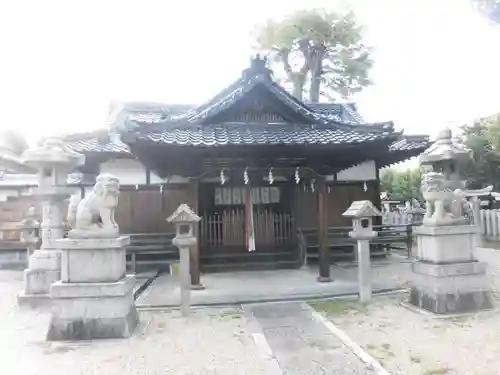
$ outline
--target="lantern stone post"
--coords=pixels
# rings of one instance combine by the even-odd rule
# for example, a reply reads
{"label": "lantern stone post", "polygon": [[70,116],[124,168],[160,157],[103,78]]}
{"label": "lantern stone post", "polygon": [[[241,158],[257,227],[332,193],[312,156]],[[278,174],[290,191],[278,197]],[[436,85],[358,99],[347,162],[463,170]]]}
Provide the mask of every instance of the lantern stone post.
{"label": "lantern stone post", "polygon": [[28,211],[25,217],[21,223],[21,236],[20,238],[21,242],[25,243],[27,247],[27,261],[32,256],[38,244],[40,239],[39,235],[40,223],[37,217],[34,206],[31,206]]}
{"label": "lantern stone post", "polygon": [[201,219],[198,215],[195,214],[187,204],[181,204],[171,216],[166,220],[169,222],[174,224],[176,228],[176,235],[173,240],[173,244],[178,247],[180,255],[180,270],[181,292],[181,314],[185,316],[189,315],[190,307],[191,280],[190,269],[190,248],[196,245],[195,226]]}
{"label": "lantern stone post", "polygon": [[343,214],[344,217],[352,218],[353,222],[353,230],[349,232],[349,236],[357,240],[358,277],[359,289],[359,298],[361,303],[366,303],[370,302],[372,296],[371,277],[370,239],[377,237],[377,232],[373,230],[373,217],[381,216],[380,211],[368,200],[362,201],[354,201],[348,209]]}
{"label": "lantern stone post", "polygon": [[30,256],[28,267],[24,273],[25,287],[18,297],[18,303],[27,304],[32,306],[49,301],[51,284],[60,279],[60,252],[54,245],[56,240],[63,238],[64,234],[64,228],[62,207],[64,200],[70,196],[73,189],[67,186],[68,174],[77,167],[84,164],[85,159],[84,155],[72,151],[66,148],[62,140],[56,139],[47,139],[44,144],[40,147],[27,150],[21,157],[23,164],[37,171],[37,186],[32,193],[42,201],[41,242],[41,247]]}

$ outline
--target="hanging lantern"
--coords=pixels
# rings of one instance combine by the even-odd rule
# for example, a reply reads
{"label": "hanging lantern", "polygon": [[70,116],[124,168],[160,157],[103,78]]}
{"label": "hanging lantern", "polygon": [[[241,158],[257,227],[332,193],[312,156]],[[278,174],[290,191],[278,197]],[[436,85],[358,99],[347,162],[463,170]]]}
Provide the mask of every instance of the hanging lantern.
{"label": "hanging lantern", "polygon": [[331,191],[331,186],[328,186],[327,190],[329,194]]}
{"label": "hanging lantern", "polygon": [[299,184],[300,180],[299,169],[299,167],[296,167],[295,173],[294,176],[296,184]]}
{"label": "hanging lantern", "polygon": [[367,192],[368,188],[367,187],[366,180],[363,185],[364,192]]}
{"label": "hanging lantern", "polygon": [[311,182],[311,190],[314,194],[315,190],[315,179],[312,179]]}
{"label": "hanging lantern", "polygon": [[137,190],[139,190],[139,187],[136,183],[135,188]]}
{"label": "hanging lantern", "polygon": [[244,173],[244,181],[245,185],[248,185],[250,181],[248,174],[248,169],[246,166]]}
{"label": "hanging lantern", "polygon": [[224,172],[225,171],[225,167],[224,169],[223,167],[220,173],[220,177],[221,185],[224,185],[227,180]]}
{"label": "hanging lantern", "polygon": [[273,184],[274,182],[273,170],[272,166],[269,170],[268,178],[269,180],[269,184]]}
{"label": "hanging lantern", "polygon": [[163,185],[160,185],[160,193],[163,193]]}

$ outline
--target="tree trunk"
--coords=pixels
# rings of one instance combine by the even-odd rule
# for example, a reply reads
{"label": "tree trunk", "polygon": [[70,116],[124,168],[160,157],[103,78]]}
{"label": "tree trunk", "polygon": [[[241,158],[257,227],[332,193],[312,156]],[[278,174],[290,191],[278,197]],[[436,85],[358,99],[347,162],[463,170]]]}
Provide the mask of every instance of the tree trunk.
{"label": "tree trunk", "polygon": [[323,61],[325,54],[325,48],[323,45],[319,45],[309,52],[307,56],[307,60],[308,64],[311,74],[310,87],[310,91],[309,98],[312,103],[318,103],[320,94],[321,80],[323,72]]}
{"label": "tree trunk", "polygon": [[306,76],[305,74],[299,73],[293,73],[291,80],[293,84],[293,94],[297,99],[302,101],[303,99],[303,95]]}
{"label": "tree trunk", "polygon": [[309,98],[311,103],[318,103],[319,101],[320,90],[321,78],[321,73],[319,72],[311,72],[311,77],[310,94],[310,98]]}

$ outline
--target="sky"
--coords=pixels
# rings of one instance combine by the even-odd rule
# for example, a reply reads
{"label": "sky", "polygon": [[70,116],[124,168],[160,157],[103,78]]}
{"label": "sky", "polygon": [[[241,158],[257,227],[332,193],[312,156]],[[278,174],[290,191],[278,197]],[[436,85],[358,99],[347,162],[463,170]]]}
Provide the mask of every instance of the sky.
{"label": "sky", "polygon": [[[248,63],[252,51],[250,33],[256,24],[297,9],[335,5],[335,0],[254,0],[245,2],[222,0],[202,1],[184,0],[179,2],[146,0],[59,0],[7,0],[0,3],[0,129],[15,129],[27,135],[30,141],[52,134],[89,131],[103,127],[111,101],[148,101],[196,104],[206,100],[237,78]],[[472,11],[468,0],[351,0],[360,20],[365,26],[365,43],[373,47],[375,64],[371,74],[374,84],[356,98],[362,114],[369,121],[394,120],[397,129],[405,129],[405,134],[427,134],[434,136],[443,126],[455,126],[500,111],[500,101],[496,92],[500,84],[500,31]]]}

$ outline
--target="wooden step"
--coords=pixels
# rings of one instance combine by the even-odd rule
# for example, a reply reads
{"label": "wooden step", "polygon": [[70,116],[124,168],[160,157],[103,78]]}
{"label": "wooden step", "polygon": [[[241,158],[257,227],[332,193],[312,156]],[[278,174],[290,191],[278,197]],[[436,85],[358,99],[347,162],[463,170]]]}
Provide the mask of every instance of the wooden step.
{"label": "wooden step", "polygon": [[243,271],[272,270],[279,269],[292,269],[300,267],[301,263],[297,261],[280,261],[276,262],[250,262],[229,264],[225,263],[205,264],[201,264],[201,272],[220,272]]}

